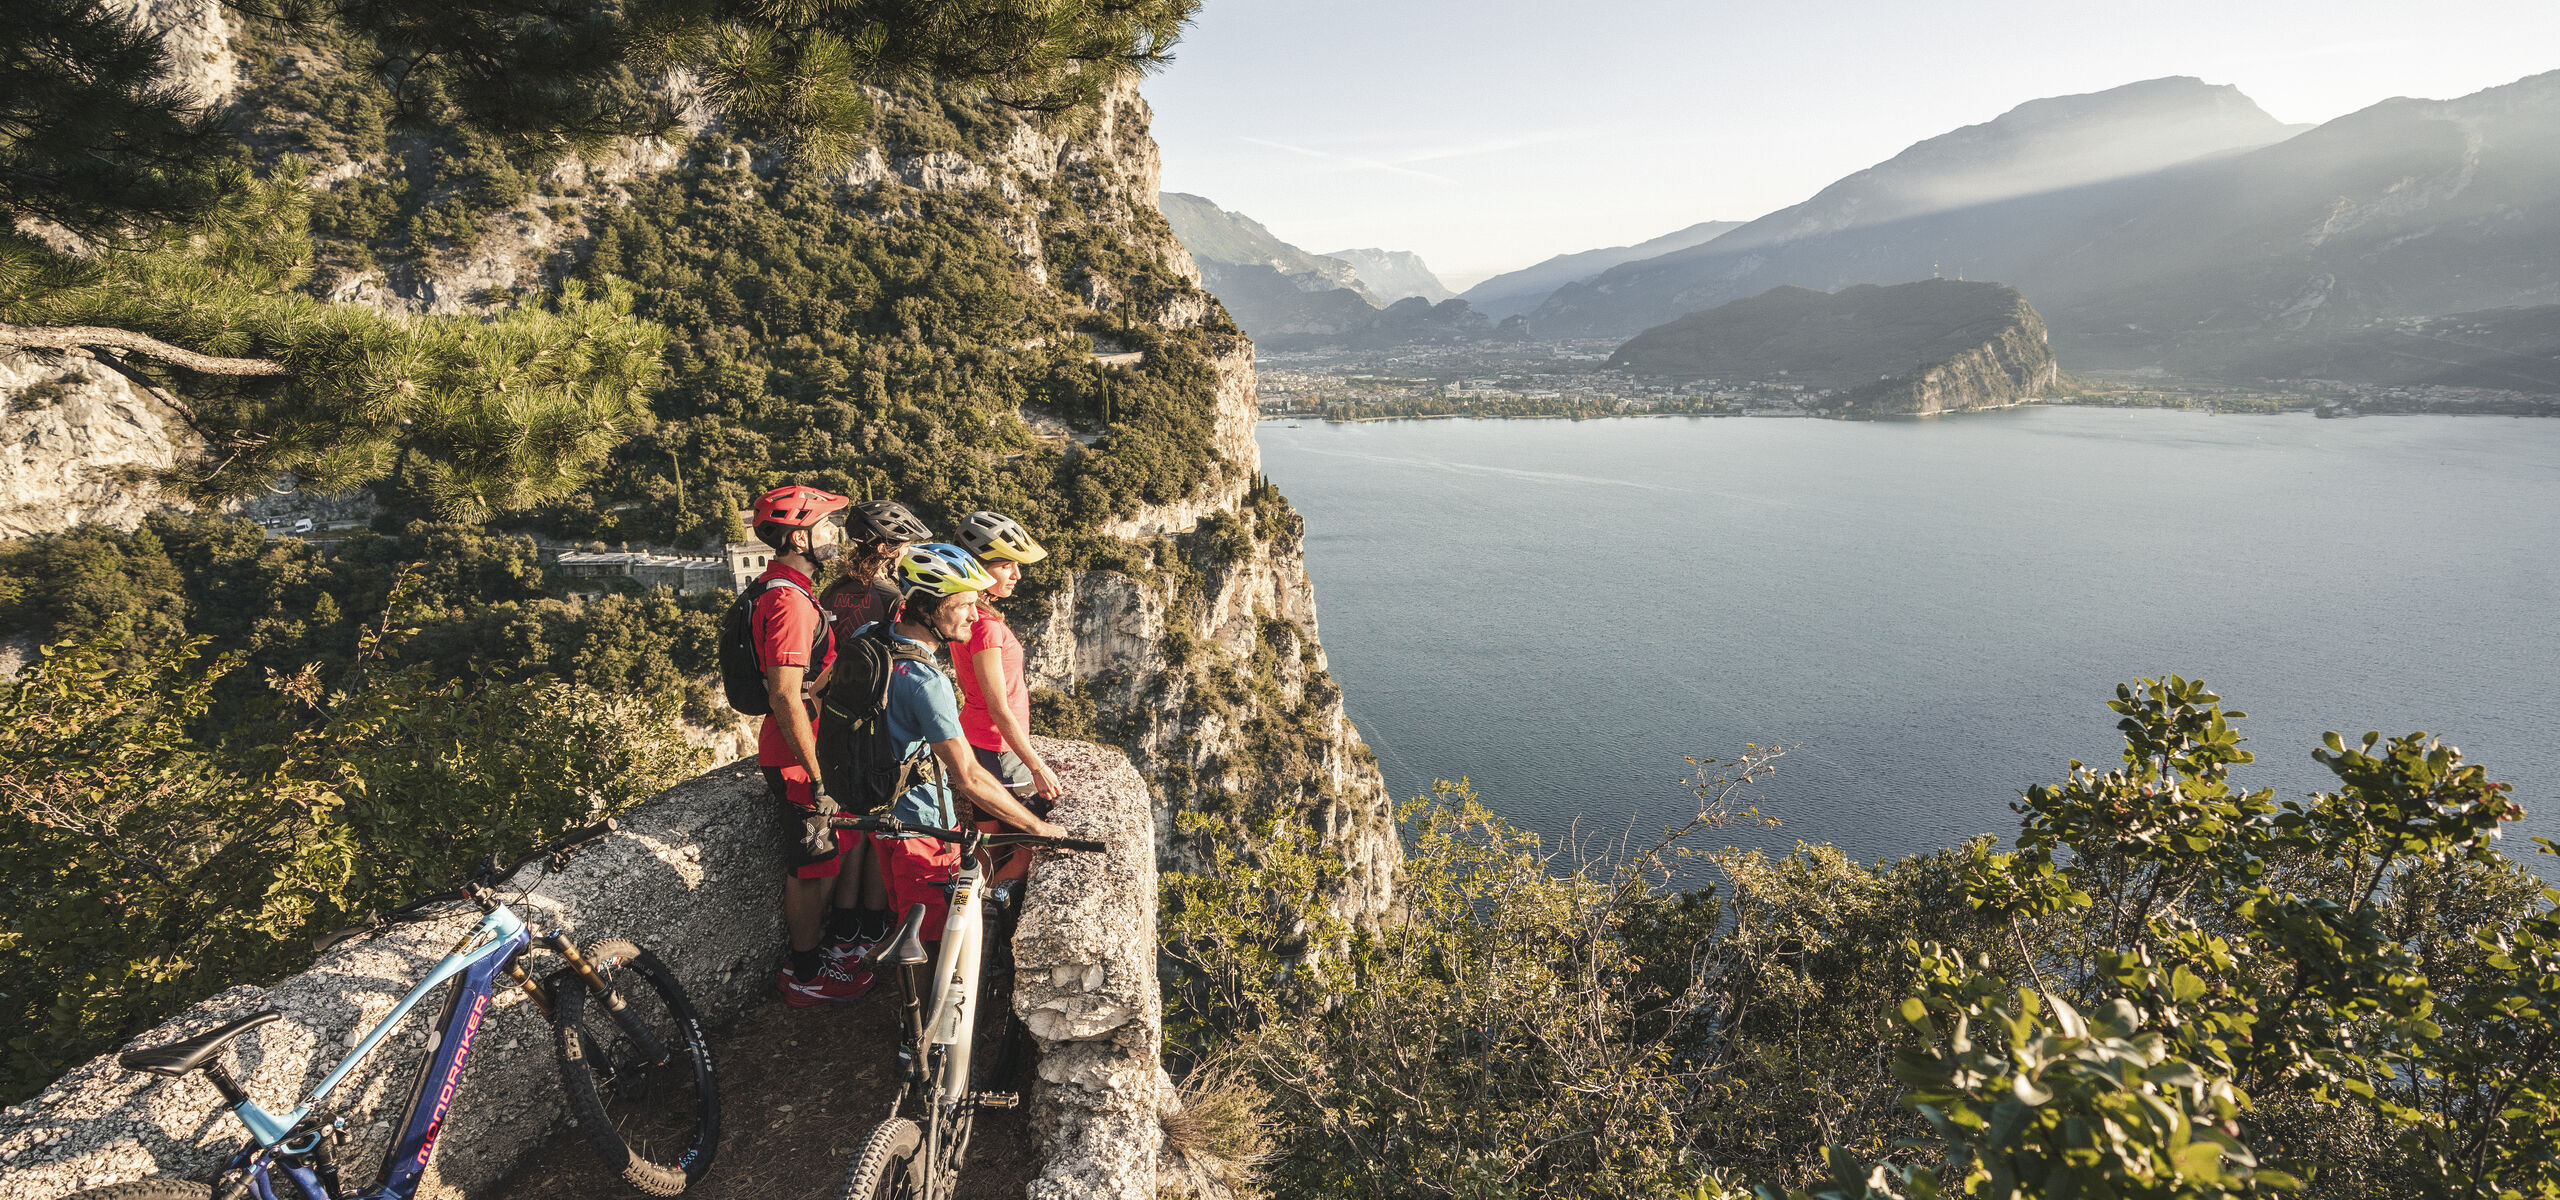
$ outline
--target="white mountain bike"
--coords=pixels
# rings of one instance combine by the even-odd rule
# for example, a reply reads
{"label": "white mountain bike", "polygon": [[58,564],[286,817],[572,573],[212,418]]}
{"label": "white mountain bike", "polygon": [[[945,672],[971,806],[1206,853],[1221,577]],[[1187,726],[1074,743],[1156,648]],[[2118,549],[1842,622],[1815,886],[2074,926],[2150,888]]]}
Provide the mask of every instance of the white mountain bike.
{"label": "white mountain bike", "polygon": [[[1009,1080],[1021,1034],[1008,1001],[990,1019],[1004,1023],[992,1060],[973,1068],[979,1009],[992,1000],[985,994],[989,981],[1010,984],[1012,905],[987,905],[980,851],[1015,846],[1098,852],[1106,849],[1104,842],[1011,833],[986,835],[975,829],[949,830],[905,824],[892,817],[836,818],[835,828],[935,837],[961,848],[961,866],[949,889],[948,910],[938,955],[929,956],[920,938],[926,905],[911,906],[901,926],[870,964],[876,969],[896,968],[906,1013],[898,1066],[901,1083],[888,1118],[873,1128],[857,1153],[840,1196],[846,1200],[945,1200],[955,1195],[976,1115],[981,1108],[1013,1108],[1021,1102],[1018,1093],[997,1090]],[[918,1099],[912,1115],[902,1115],[912,1095]]]}

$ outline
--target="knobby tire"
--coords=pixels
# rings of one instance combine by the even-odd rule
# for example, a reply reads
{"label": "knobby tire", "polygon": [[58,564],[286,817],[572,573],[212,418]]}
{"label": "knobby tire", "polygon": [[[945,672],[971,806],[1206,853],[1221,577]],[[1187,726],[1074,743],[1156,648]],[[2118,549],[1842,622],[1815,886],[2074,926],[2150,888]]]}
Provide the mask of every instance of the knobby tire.
{"label": "knobby tire", "polygon": [[892,1118],[874,1127],[857,1153],[838,1200],[915,1200],[925,1194],[926,1165],[920,1161],[923,1134],[915,1122],[904,1118]]}
{"label": "knobby tire", "polygon": [[108,1185],[84,1190],[65,1196],[62,1200],[211,1200],[213,1192],[209,1185],[175,1180],[150,1179]]}
{"label": "knobby tire", "polygon": [[711,1056],[699,1018],[671,972],[654,954],[627,941],[607,940],[584,949],[585,958],[664,1043],[670,1058],[659,1064],[637,1062],[628,1037],[573,968],[563,967],[547,980],[564,1087],[579,1129],[606,1164],[637,1190],[656,1196],[679,1196],[708,1173],[718,1142],[719,1108]]}

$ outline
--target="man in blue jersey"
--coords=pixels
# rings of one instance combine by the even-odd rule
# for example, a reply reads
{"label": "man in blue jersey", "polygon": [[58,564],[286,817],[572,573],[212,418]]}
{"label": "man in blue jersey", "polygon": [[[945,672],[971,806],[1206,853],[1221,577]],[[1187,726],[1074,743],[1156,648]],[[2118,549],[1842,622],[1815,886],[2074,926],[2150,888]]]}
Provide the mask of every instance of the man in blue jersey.
{"label": "man in blue jersey", "polygon": [[[891,804],[891,813],[904,822],[956,829],[964,819],[990,818],[1025,832],[1051,837],[1068,837],[1067,832],[1030,811],[978,763],[963,730],[956,692],[948,679],[930,663],[900,656],[892,664],[885,717],[889,736],[908,760],[931,754],[940,770],[906,789]],[[958,546],[931,542],[903,550],[894,570],[903,600],[889,635],[927,652],[966,637],[975,616],[979,594],[994,582],[972,556]],[[902,914],[917,903],[926,904],[925,938],[940,937],[947,898],[933,883],[949,879],[958,866],[958,849],[936,838],[882,838],[876,840],[892,912]],[[975,806],[975,815],[962,808],[962,803]]]}

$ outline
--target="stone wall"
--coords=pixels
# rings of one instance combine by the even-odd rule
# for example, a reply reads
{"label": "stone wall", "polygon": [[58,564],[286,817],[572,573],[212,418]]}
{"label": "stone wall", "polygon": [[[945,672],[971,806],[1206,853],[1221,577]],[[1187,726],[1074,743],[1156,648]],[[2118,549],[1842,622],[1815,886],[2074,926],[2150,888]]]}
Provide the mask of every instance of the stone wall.
{"label": "stone wall", "polygon": [[[1174,1096],[1156,1061],[1162,1024],[1155,978],[1155,871],[1149,790],[1120,751],[1079,743],[1043,742],[1069,793],[1056,818],[1075,833],[1111,842],[1109,854],[1058,857],[1040,867],[1017,939],[1023,980],[1016,1002],[1045,1055],[1032,1103],[1048,1149],[1034,1197],[1154,1197],[1159,1112]],[[562,864],[532,863],[501,890],[534,927],[570,926],[582,944],[622,936],[658,951],[714,1026],[769,995],[770,973],[785,945],[779,918],[779,829],[754,768],[733,763],[638,805],[609,836],[580,848]],[[174,1081],[121,1069],[109,1054],[76,1069],[32,1100],[0,1112],[0,1200],[53,1200],[76,1189],[153,1176],[210,1179],[245,1134],[200,1075]],[[454,903],[427,919],[331,949],[309,970],[268,987],[236,986],[134,1040],[133,1046],[167,1043],[268,1005],[286,1016],[235,1040],[225,1059],[254,1097],[276,1112],[288,1108],[480,918],[476,907]],[[483,1192],[558,1128],[566,1112],[547,1023],[519,992],[499,994],[423,1195],[452,1199]],[[430,996],[342,1092],[354,1139],[344,1160],[351,1180],[367,1179],[382,1153],[441,997]],[[532,962],[538,973],[557,963],[546,954]]]}
{"label": "stone wall", "polygon": [[1043,1173],[1028,1186],[1029,1200],[1154,1200],[1162,1118],[1176,1106],[1175,1093],[1161,1066],[1162,1012],[1156,970],[1156,870],[1152,806],[1146,785],[1123,751],[1096,745],[1036,739],[1040,752],[1060,775],[1067,792],[1052,818],[1074,835],[1106,841],[1109,853],[1047,857],[1040,865],[1017,929],[1015,1008],[1040,1049],[1039,1081],[1032,1095],[1034,1124],[1043,1142]]}
{"label": "stone wall", "polygon": [[[610,836],[580,848],[556,872],[540,861],[517,872],[500,894],[526,893],[510,906],[539,930],[566,923],[582,944],[623,936],[659,952],[709,1019],[717,1023],[764,994],[783,943],[779,920],[778,831],[754,769],[733,765],[694,779],[633,809]],[[124,1070],[108,1054],[76,1069],[35,1098],[0,1114],[0,1200],[49,1200],[75,1188],[157,1175],[208,1180],[245,1134],[200,1075],[173,1081]],[[236,986],[134,1040],[134,1046],[168,1042],[268,1005],[286,1017],[241,1036],[228,1054],[235,1076],[271,1111],[285,1111],[480,918],[476,907],[454,903],[428,919],[334,948],[309,970],[268,987]],[[547,1022],[520,992],[501,992],[466,1076],[466,1089],[424,1195],[462,1196],[501,1178],[566,1112]],[[353,1140],[346,1158],[351,1178],[366,1178],[381,1156],[439,1001],[430,996],[343,1091]],[[558,961],[544,954],[530,964],[540,973]]]}

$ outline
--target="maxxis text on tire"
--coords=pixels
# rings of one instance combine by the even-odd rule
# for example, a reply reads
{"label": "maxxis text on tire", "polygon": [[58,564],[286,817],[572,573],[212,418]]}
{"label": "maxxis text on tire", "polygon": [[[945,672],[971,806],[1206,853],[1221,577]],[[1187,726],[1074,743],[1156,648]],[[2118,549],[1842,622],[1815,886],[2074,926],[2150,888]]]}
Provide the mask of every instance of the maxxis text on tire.
{"label": "maxxis text on tire", "polygon": [[839,1200],[910,1200],[923,1194],[926,1166],[919,1161],[923,1134],[913,1121],[903,1118],[892,1118],[874,1127],[856,1154]]}
{"label": "maxxis text on tire", "polygon": [[710,1053],[699,1018],[670,971],[653,953],[621,939],[597,942],[582,951],[590,964],[613,981],[616,992],[631,997],[630,986],[645,987],[674,1019],[677,1042],[668,1046],[678,1061],[690,1059],[690,1081],[698,1106],[695,1125],[679,1153],[659,1155],[660,1162],[634,1148],[617,1125],[587,1056],[591,1047],[581,1023],[607,1029],[611,1023],[573,968],[563,967],[546,980],[553,1004],[553,1025],[565,1092],[581,1133],[606,1163],[634,1188],[654,1196],[679,1196],[709,1171],[718,1140],[719,1109]]}

